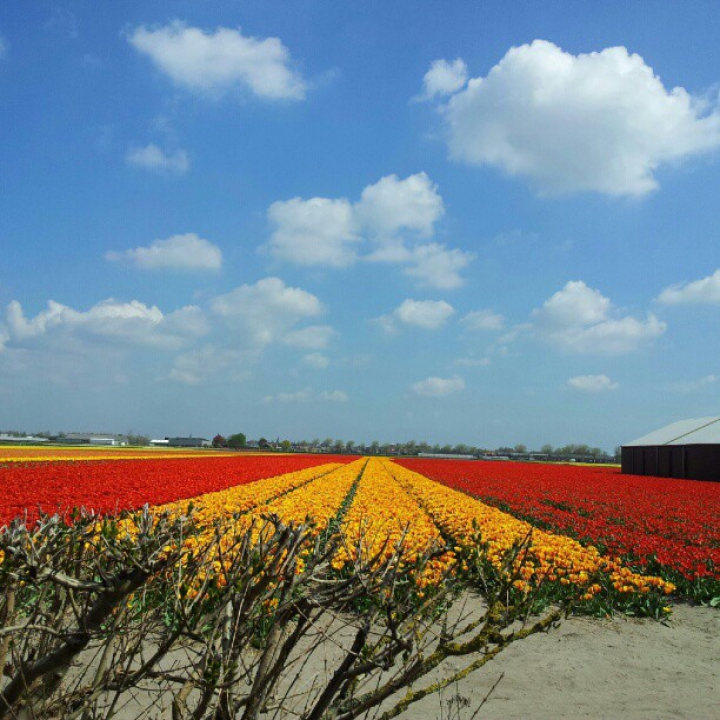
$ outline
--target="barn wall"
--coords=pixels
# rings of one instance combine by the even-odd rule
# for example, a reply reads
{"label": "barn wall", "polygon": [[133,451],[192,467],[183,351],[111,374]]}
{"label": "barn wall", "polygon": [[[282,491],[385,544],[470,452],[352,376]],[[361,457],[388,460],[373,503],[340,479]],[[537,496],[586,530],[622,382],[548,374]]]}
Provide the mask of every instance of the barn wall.
{"label": "barn wall", "polygon": [[621,447],[621,472],[624,474],[634,474],[633,458],[632,447]]}
{"label": "barn wall", "polygon": [[720,481],[720,445],[694,445],[686,446],[687,468],[686,477],[694,479]]}
{"label": "barn wall", "polygon": [[624,446],[621,451],[621,462],[622,472],[628,474],[720,481],[720,445],[691,445],[685,446]]}

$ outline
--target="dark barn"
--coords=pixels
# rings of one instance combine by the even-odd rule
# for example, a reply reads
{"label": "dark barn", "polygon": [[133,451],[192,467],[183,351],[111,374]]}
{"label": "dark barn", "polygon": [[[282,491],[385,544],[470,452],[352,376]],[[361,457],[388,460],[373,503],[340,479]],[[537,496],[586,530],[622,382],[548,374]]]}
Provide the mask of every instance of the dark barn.
{"label": "dark barn", "polygon": [[720,417],[709,417],[693,420],[678,421],[623,446],[621,452],[622,472],[629,474],[720,481]]}

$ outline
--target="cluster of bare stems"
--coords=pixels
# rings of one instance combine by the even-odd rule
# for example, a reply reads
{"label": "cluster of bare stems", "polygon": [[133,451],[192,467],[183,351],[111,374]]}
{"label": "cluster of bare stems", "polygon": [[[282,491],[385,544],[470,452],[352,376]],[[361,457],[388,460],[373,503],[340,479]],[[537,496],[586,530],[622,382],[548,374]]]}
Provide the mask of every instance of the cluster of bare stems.
{"label": "cluster of bare stems", "polygon": [[[47,516],[29,526],[17,520],[0,533],[0,644],[0,717],[27,720],[34,718],[130,718],[215,719],[288,718],[348,720],[359,717],[394,718],[417,701],[452,684],[489,661],[511,643],[553,625],[564,613],[558,606],[533,615],[534,595],[519,599],[511,591],[514,573],[490,571],[481,548],[466,558],[467,570],[447,572],[438,585],[421,596],[397,545],[368,558],[360,537],[353,549],[357,560],[338,574],[330,563],[343,539],[336,529],[318,535],[308,524],[286,525],[274,516],[257,521],[263,525],[238,534],[230,518],[211,529],[195,527],[192,518],[155,517],[148,510],[104,521],[83,512],[70,522]],[[507,555],[507,569],[517,565],[518,554],[527,552],[527,540]],[[413,566],[416,571],[447,548],[433,548]]]}

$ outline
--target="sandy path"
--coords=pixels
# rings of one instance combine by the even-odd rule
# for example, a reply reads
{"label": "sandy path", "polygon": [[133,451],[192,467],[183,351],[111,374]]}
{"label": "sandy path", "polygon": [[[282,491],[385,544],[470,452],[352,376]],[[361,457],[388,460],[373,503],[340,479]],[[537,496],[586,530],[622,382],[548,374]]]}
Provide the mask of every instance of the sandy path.
{"label": "sandy path", "polygon": [[[650,621],[641,621],[622,617],[607,621],[573,617],[549,633],[532,637],[509,647],[494,661],[453,688],[447,688],[442,699],[428,698],[409,710],[403,717],[427,720],[438,718],[468,720],[501,673],[505,675],[477,717],[490,720],[516,718],[689,718],[696,720],[720,718],[720,612],[707,608],[678,605],[668,625]],[[456,694],[470,702],[458,711],[458,704],[447,705]]]}

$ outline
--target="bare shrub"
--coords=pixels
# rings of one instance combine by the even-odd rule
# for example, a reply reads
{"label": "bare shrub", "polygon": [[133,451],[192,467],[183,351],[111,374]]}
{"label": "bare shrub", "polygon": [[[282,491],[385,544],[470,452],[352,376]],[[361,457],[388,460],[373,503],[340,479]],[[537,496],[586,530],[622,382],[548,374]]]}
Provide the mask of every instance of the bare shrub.
{"label": "bare shrub", "polygon": [[[377,710],[383,719],[397,716],[416,701],[446,687],[485,664],[513,642],[550,626],[561,618],[564,608],[554,607],[534,615],[537,596],[513,591],[518,555],[527,551],[527,540],[511,550],[501,571],[490,567],[481,545],[422,593],[403,561],[402,543],[366,558],[358,547],[354,561],[338,573],[331,565],[342,539],[336,529],[319,535],[311,524],[285,525],[276,516],[259,519],[251,528],[238,533],[230,517],[209,528],[196,526],[192,518],[154,517],[147,509],[106,520],[80,512],[69,522],[47,515],[29,528],[18,520],[0,532],[0,718],[65,718],[156,717],[228,720],[266,717],[351,720]],[[412,565],[421,568],[449,548],[431,548]],[[448,669],[446,661],[465,658],[463,667]]]}

